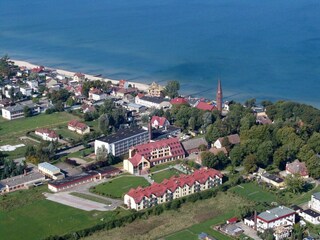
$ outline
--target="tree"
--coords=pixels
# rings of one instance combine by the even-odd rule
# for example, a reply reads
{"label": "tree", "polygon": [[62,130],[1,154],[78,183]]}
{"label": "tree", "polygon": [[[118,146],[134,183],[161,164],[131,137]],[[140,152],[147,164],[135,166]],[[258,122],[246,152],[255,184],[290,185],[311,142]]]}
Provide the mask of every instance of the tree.
{"label": "tree", "polygon": [[242,150],[241,145],[237,145],[233,147],[230,152],[229,155],[230,158],[233,166],[239,166],[241,163],[244,157],[244,154]]}
{"label": "tree", "polygon": [[317,153],[320,153],[320,133],[316,132],[314,132],[308,141],[308,146]]}
{"label": "tree", "polygon": [[262,233],[258,234],[261,239],[266,240],[273,240],[275,239],[273,233],[274,233],[273,229],[267,229]]}
{"label": "tree", "polygon": [[244,165],[243,163],[245,171],[249,173],[252,173],[256,171],[258,167],[257,166],[257,160],[255,155],[253,154],[249,154],[251,155],[246,156],[244,160]]}
{"label": "tree", "polygon": [[261,100],[261,104],[265,109],[268,105],[269,106],[273,104],[271,101],[267,100],[263,100],[262,102]]}
{"label": "tree", "polygon": [[254,107],[256,103],[256,99],[254,98],[246,100],[244,105],[248,108],[250,108]]}
{"label": "tree", "polygon": [[310,176],[317,179],[320,177],[320,157],[316,155],[312,155],[314,156],[310,158],[307,162],[307,166],[309,173]]}
{"label": "tree", "polygon": [[191,117],[188,122],[188,123],[190,130],[195,130],[196,124],[196,122],[195,117]]}
{"label": "tree", "polygon": [[165,95],[171,97],[169,98],[174,98],[180,95],[179,94],[178,92],[180,88],[180,83],[178,81],[172,80],[174,81],[169,81],[166,86],[164,90]]}
{"label": "tree", "polygon": [[71,107],[72,106],[75,104],[75,101],[72,96],[71,96],[67,99],[66,104]]}
{"label": "tree", "polygon": [[212,168],[216,167],[218,164],[218,160],[216,156],[212,153],[208,151],[204,152],[202,152],[201,155],[202,165],[207,167]]}
{"label": "tree", "polygon": [[99,126],[99,130],[104,134],[109,134],[110,132],[110,123],[109,116],[106,114],[102,115],[101,115],[99,119],[98,126]]}
{"label": "tree", "polygon": [[96,160],[99,161],[106,161],[108,157],[108,152],[104,145],[101,145],[103,146],[97,148],[96,156]]}
{"label": "tree", "polygon": [[305,184],[302,178],[296,175],[289,175],[285,178],[285,182],[288,190],[289,191],[293,193],[299,193],[303,191],[304,189]]}
{"label": "tree", "polygon": [[23,108],[24,113],[24,117],[31,117],[32,115],[32,111],[28,106],[24,106],[24,110]]}

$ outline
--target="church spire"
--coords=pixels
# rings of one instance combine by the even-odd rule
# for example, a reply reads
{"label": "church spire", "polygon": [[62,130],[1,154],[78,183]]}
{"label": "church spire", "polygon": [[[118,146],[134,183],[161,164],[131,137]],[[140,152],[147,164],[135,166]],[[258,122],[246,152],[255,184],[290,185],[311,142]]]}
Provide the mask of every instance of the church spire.
{"label": "church spire", "polygon": [[221,113],[222,109],[222,100],[223,96],[222,91],[221,82],[219,78],[218,81],[218,85],[216,95],[216,102],[218,111],[220,111]]}

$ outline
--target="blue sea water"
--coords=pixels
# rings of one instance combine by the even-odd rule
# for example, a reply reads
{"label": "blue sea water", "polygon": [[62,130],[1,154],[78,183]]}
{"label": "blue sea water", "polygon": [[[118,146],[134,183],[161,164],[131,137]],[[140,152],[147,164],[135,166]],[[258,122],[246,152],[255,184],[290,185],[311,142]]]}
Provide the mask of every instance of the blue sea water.
{"label": "blue sea water", "polygon": [[210,98],[214,98],[218,78],[221,78],[225,99],[241,101],[254,97],[260,100],[267,99],[272,100],[287,99],[300,101],[320,108],[320,0],[270,0],[266,1],[248,0],[163,0],[159,1],[139,0],[0,0],[0,55],[8,53],[11,58],[24,60],[51,67],[94,74],[102,74],[106,77],[150,83],[156,81],[164,84],[169,80],[180,80],[182,87],[182,92],[186,94],[197,94]]}

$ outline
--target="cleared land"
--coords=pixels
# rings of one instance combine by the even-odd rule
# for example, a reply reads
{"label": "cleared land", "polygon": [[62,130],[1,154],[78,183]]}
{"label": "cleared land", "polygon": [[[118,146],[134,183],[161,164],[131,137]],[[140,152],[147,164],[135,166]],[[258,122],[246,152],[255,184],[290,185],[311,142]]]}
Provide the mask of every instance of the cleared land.
{"label": "cleared land", "polygon": [[197,235],[201,232],[205,232],[219,239],[226,240],[230,240],[232,239],[212,229],[211,226],[221,223],[234,216],[234,206],[241,206],[248,205],[248,202],[244,199],[236,195],[229,193],[223,193],[221,192],[214,198],[198,201],[194,203],[188,203],[184,205],[177,211],[167,211],[158,216],[152,216],[147,219],[139,219],[134,222],[123,227],[105,231],[98,232],[91,236],[84,239],[89,240],[125,239],[177,239],[197,239]]}
{"label": "cleared land", "polygon": [[167,170],[166,170],[156,173],[153,174],[151,178],[156,182],[159,183],[163,181],[164,179],[168,179],[173,176],[178,176],[183,173],[180,173],[182,172],[175,170],[177,169],[169,169]]}
{"label": "cleared land", "polygon": [[136,188],[139,186],[144,187],[149,185],[149,183],[143,177],[127,176],[124,176],[117,178],[105,183],[100,184],[92,188],[91,191],[95,193],[107,196],[113,198],[120,198],[132,188]]}
{"label": "cleared land", "polygon": [[26,239],[39,240],[45,237],[56,234],[60,235],[77,230],[92,226],[101,221],[107,221],[116,217],[128,214],[128,211],[123,210],[119,210],[108,212],[100,212],[96,211],[88,212],[66,206],[43,199],[42,191],[43,192],[47,186],[43,186],[34,190],[17,192],[4,196],[0,196],[0,203],[8,206],[5,210],[2,205],[0,212],[0,236],[5,236],[5,240],[17,240]]}
{"label": "cleared land", "polygon": [[273,202],[277,202],[277,197],[273,194],[271,193],[254,183],[250,182],[251,183],[245,183],[234,187],[229,191],[231,191],[249,200],[251,200],[257,202],[266,202],[270,203]]}

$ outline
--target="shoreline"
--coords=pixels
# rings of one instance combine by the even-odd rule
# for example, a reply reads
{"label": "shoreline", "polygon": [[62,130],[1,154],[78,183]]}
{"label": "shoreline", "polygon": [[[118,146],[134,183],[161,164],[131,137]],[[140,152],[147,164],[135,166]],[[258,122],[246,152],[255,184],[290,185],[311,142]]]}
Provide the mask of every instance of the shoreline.
{"label": "shoreline", "polygon": [[[15,59],[8,59],[13,62],[14,62],[14,64],[20,67],[26,67],[29,69],[35,68],[41,66],[41,65],[34,64],[29,62]],[[96,76],[84,73],[83,73],[88,80],[91,81],[101,80],[104,81],[111,81],[113,85],[114,84],[118,84],[119,82],[119,80],[104,78],[103,76],[99,77],[94,77]],[[50,68],[52,67],[43,66],[46,68],[56,70],[58,74],[64,75],[72,78],[76,72],[60,69]],[[149,88],[149,84],[140,83],[138,82],[134,82],[128,81],[128,85],[129,84],[133,85],[140,90],[145,91]]]}

